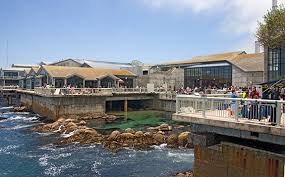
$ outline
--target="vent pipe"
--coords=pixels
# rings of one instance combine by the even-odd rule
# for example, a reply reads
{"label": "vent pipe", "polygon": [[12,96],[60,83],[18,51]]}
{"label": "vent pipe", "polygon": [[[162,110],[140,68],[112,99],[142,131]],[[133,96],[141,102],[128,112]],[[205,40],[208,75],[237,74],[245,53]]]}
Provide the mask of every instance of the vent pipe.
{"label": "vent pipe", "polygon": [[261,45],[259,41],[255,41],[255,53],[261,53]]}
{"label": "vent pipe", "polygon": [[273,10],[277,9],[278,5],[278,4],[277,0],[272,0],[272,8]]}

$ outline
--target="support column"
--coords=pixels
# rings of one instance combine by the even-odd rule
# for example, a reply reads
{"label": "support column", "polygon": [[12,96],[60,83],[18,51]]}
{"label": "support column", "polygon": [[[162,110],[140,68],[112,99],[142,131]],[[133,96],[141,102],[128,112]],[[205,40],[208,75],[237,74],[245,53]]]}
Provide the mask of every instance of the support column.
{"label": "support column", "polygon": [[64,79],[64,85],[67,86],[67,79]]}
{"label": "support column", "polygon": [[55,88],[55,78],[52,78],[52,84]]}
{"label": "support column", "polygon": [[124,101],[124,110],[125,116],[125,120],[127,120],[128,116],[128,112],[127,114],[128,108],[128,101],[126,98]]}
{"label": "support column", "polygon": [[83,86],[81,87],[85,88],[85,78],[83,81]]}
{"label": "support column", "polygon": [[120,80],[116,81],[116,85],[118,86],[115,87],[119,88],[119,81]]}
{"label": "support column", "polygon": [[7,99],[8,99],[8,104],[9,106],[12,105],[12,96],[10,94]]}
{"label": "support column", "polygon": [[101,86],[101,80],[99,79],[97,83],[98,84],[97,87],[100,88]]}

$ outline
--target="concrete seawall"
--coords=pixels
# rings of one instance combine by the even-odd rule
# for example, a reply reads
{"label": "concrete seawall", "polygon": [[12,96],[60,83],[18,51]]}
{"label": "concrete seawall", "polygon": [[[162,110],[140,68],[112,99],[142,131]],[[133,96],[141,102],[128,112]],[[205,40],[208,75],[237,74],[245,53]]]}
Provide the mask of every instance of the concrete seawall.
{"label": "concrete seawall", "polygon": [[[138,101],[144,102],[144,107],[140,108],[145,110],[145,108],[155,110],[171,112],[175,112],[175,100],[160,99],[158,94],[134,94],[114,95],[110,96],[86,95],[74,95],[62,96],[64,95],[53,96],[39,95],[34,93],[24,92],[20,92],[20,100],[21,104],[29,108],[34,112],[51,119],[56,119],[64,115],[68,115],[90,113],[103,113],[107,112],[106,107],[107,102],[114,101],[123,101],[121,107],[129,104],[124,104],[124,100],[129,102],[137,100]],[[108,105],[108,109],[110,109]]]}
{"label": "concrete seawall", "polygon": [[284,155],[277,154],[270,152],[257,149],[234,144],[230,143],[222,143],[209,147],[195,146],[195,154],[194,171],[195,177],[262,177],[284,177]]}
{"label": "concrete seawall", "polygon": [[29,94],[21,94],[21,103],[26,106],[30,108],[36,113],[40,114],[41,116],[45,116],[51,118],[51,119],[55,119],[63,115],[79,114],[84,113],[104,113],[105,109],[106,97],[102,96],[102,97],[79,96],[57,97],[52,97],[44,96]]}

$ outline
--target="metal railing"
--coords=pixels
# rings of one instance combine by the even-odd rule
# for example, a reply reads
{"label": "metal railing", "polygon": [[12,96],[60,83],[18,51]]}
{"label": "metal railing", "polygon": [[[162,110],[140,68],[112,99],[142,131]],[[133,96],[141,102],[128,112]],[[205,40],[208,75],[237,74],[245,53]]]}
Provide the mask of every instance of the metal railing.
{"label": "metal railing", "polygon": [[122,93],[148,93],[148,92],[147,88],[112,88],[112,92],[115,93],[119,94]]}
{"label": "metal railing", "polygon": [[231,118],[237,121],[240,119],[244,119],[257,122],[268,123],[272,123],[278,125],[285,125],[284,119],[285,115],[285,101],[277,100],[248,99],[219,97],[213,97],[202,95],[203,96],[181,95],[176,95],[176,113],[190,114],[194,114],[200,116],[210,118],[210,117],[217,118]]}
{"label": "metal railing", "polygon": [[38,87],[34,89],[34,92],[37,94],[50,96],[63,95],[112,95],[112,89],[110,88],[40,88]]}
{"label": "metal railing", "polygon": [[176,100],[176,93],[174,92],[165,92],[163,93],[159,93],[159,99],[166,100]]}
{"label": "metal railing", "polygon": [[0,76],[1,79],[22,79],[25,77],[21,76]]}
{"label": "metal railing", "polygon": [[3,90],[8,89],[18,89],[20,87],[18,86],[0,86],[0,90],[2,90],[5,89]]}

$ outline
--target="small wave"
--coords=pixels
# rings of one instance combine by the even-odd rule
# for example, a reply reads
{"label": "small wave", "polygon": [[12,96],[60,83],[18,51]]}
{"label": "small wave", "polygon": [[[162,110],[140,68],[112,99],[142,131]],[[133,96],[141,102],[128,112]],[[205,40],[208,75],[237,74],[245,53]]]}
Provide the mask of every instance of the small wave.
{"label": "small wave", "polygon": [[61,131],[64,126],[65,125],[60,125],[58,129],[58,130],[53,131],[54,133],[59,132]]}
{"label": "small wave", "polygon": [[18,145],[8,145],[8,146],[1,148],[0,149],[0,153],[10,153],[10,150],[16,149],[20,146]]}
{"label": "small wave", "polygon": [[91,170],[97,174],[97,175],[101,175],[100,171],[98,170],[98,166],[102,164],[101,162],[95,161],[92,166],[91,169]]}
{"label": "small wave", "polygon": [[20,115],[14,116],[14,115],[10,117],[10,116],[4,114],[3,117],[6,119],[0,121],[2,122],[13,121],[17,121],[32,122],[39,122],[39,117],[34,116],[32,117],[18,116]]}
{"label": "small wave", "polygon": [[167,156],[172,158],[174,162],[182,162],[192,160],[194,159],[194,155],[193,151],[189,151],[188,153],[174,152],[168,152]]}
{"label": "small wave", "polygon": [[34,132],[37,134],[43,136],[48,136],[53,134],[55,133],[46,133]]}
{"label": "small wave", "polygon": [[34,126],[35,125],[15,125],[17,126],[6,128],[3,129],[7,130],[14,130],[26,128]]}
{"label": "small wave", "polygon": [[48,164],[48,162],[50,159],[55,160],[62,158],[65,158],[71,156],[71,153],[63,153],[61,154],[55,155],[51,155],[45,154],[41,157],[39,158],[39,162],[40,166],[47,166]]}
{"label": "small wave", "polygon": [[160,145],[156,145],[150,146],[153,148],[158,150],[162,150],[166,148],[167,146],[167,144],[165,143]]}
{"label": "small wave", "polygon": [[44,171],[45,176],[46,175],[53,176],[59,176],[61,173],[62,169],[55,166],[52,166],[50,167]]}
{"label": "small wave", "polygon": [[70,163],[69,163],[65,165],[62,165],[58,167],[52,164],[49,168],[45,169],[44,174],[50,176],[58,176],[65,170],[69,168],[74,168],[75,166],[74,164]]}
{"label": "small wave", "polygon": [[62,133],[60,136],[64,138],[67,138],[74,135],[77,130],[75,130],[67,134],[65,133],[67,132]]}

